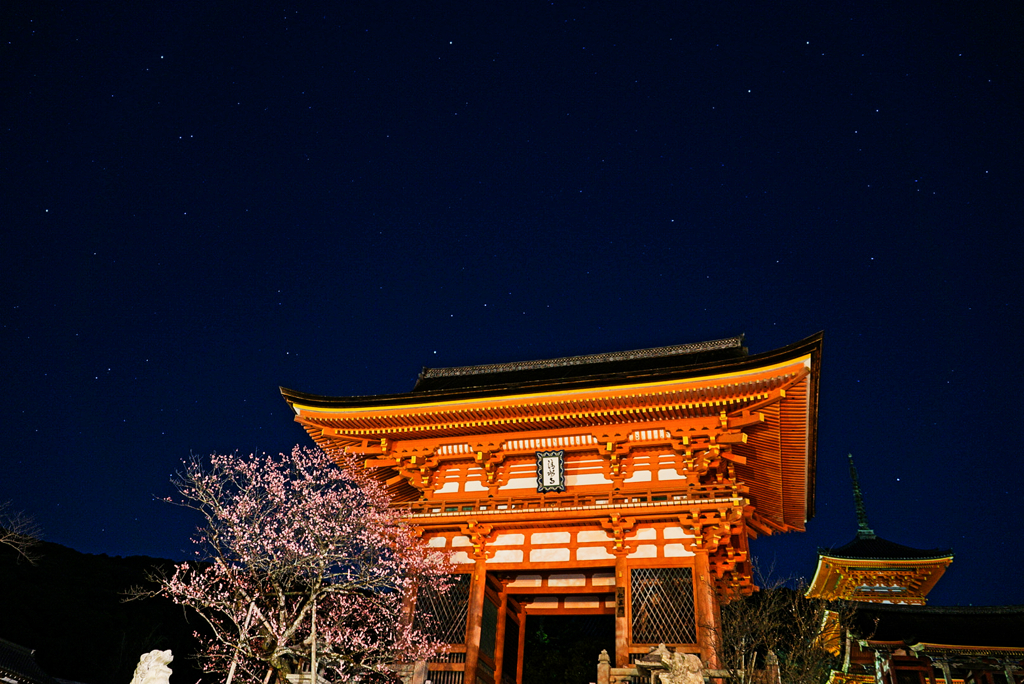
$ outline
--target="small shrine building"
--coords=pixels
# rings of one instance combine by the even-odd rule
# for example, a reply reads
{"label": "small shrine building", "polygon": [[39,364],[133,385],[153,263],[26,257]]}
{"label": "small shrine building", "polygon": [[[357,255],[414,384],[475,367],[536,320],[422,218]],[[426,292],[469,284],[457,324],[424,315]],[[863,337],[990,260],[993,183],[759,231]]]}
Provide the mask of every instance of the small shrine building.
{"label": "small shrine building", "polygon": [[849,601],[852,608],[850,622],[843,630],[836,619],[831,623],[829,641],[835,645],[834,653],[842,657],[842,669],[833,671],[828,684],[1014,684],[1024,679],[1024,606],[926,606],[927,597],[954,558],[950,549],[917,549],[882,539],[870,528],[852,454],[849,459],[859,531],[851,542],[837,548],[819,549],[817,570],[806,594],[808,598]]}
{"label": "small shrine building", "polygon": [[300,425],[336,462],[359,466],[383,484],[428,545],[451,551],[459,574],[454,590],[443,596],[418,595],[416,611],[431,613],[450,648],[447,655],[419,668],[417,678],[440,684],[521,684],[527,615],[598,614],[615,620],[615,666],[624,666],[659,643],[700,656],[707,666],[715,667],[720,603],[753,590],[747,540],[762,534],[802,530],[814,511],[815,446],[822,337],[820,333],[789,346],[749,356],[742,337],[635,351],[492,365],[424,369],[410,393],[359,397],[327,397],[281,388]]}
{"label": "small shrine building", "polygon": [[816,572],[806,594],[808,598],[838,599],[872,603],[888,603],[910,605],[925,605],[927,595],[939,580],[954,557],[950,549],[916,549],[880,538],[869,526],[855,466],[851,454],[849,462],[858,521],[858,530],[854,539],[841,547],[820,550]]}

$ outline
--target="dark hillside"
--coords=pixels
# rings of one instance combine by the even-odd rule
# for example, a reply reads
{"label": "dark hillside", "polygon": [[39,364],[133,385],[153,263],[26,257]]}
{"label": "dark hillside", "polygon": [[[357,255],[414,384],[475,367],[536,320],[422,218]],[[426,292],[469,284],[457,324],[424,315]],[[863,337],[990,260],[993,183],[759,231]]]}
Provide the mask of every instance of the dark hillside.
{"label": "dark hillside", "polygon": [[166,600],[153,598],[124,603],[124,595],[132,586],[151,586],[146,579],[147,572],[158,568],[171,569],[172,561],[143,557],[113,557],[84,554],[59,545],[43,542],[37,549],[40,558],[35,565],[28,564],[7,547],[0,547],[0,637],[35,650],[38,664],[51,676],[92,684],[129,684],[140,654],[156,649],[171,649],[174,654],[172,684],[193,684],[201,675],[192,657],[196,643],[191,632],[202,627],[197,616],[186,616],[182,609]]}

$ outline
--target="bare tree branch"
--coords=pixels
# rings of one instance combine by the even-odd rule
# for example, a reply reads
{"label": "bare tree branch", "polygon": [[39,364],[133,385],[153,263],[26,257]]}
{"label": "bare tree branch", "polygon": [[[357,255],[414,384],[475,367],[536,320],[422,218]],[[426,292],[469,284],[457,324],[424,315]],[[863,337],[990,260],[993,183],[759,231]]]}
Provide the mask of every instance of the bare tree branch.
{"label": "bare tree branch", "polygon": [[35,564],[40,557],[36,547],[41,537],[41,531],[35,520],[23,512],[11,510],[11,502],[2,502],[0,506],[0,543],[14,549],[20,556],[30,563]]}
{"label": "bare tree branch", "polygon": [[731,597],[722,607],[716,647],[721,668],[731,672],[731,681],[740,684],[760,684],[769,679],[764,671],[766,666],[778,668],[777,677],[787,684],[822,684],[828,680],[832,669],[840,666],[835,641],[841,625],[848,624],[852,609],[846,604],[804,598],[804,586],[797,582],[793,588],[783,581],[761,581],[763,588],[752,595]]}

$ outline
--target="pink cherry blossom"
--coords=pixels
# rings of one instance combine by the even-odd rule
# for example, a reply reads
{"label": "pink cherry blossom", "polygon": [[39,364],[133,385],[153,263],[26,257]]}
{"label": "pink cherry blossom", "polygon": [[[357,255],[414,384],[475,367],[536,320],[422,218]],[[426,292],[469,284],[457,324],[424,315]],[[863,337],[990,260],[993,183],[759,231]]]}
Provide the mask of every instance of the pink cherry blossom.
{"label": "pink cherry blossom", "polygon": [[193,459],[175,483],[181,495],[180,505],[197,510],[206,520],[193,540],[197,548],[197,562],[182,563],[163,584],[162,593],[177,603],[197,611],[209,626],[210,637],[200,637],[206,671],[230,675],[233,682],[265,684],[272,675],[283,684],[285,675],[308,667],[313,655],[312,620],[315,606],[316,659],[319,672],[330,681],[363,682],[394,680],[396,665],[430,657],[444,646],[417,627],[403,608],[419,587],[447,590],[451,569],[447,555],[425,546],[390,503],[382,486],[355,468],[341,468],[320,450],[296,447],[288,456],[212,454],[208,465]]}

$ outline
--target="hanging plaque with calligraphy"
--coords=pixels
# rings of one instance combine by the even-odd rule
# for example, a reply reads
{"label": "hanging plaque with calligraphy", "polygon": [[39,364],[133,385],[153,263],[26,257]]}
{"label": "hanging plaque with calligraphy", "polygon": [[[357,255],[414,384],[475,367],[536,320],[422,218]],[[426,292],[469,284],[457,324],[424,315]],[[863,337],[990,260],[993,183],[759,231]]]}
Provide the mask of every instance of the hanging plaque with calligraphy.
{"label": "hanging plaque with calligraphy", "polygon": [[537,492],[565,492],[564,450],[536,452],[537,484]]}

